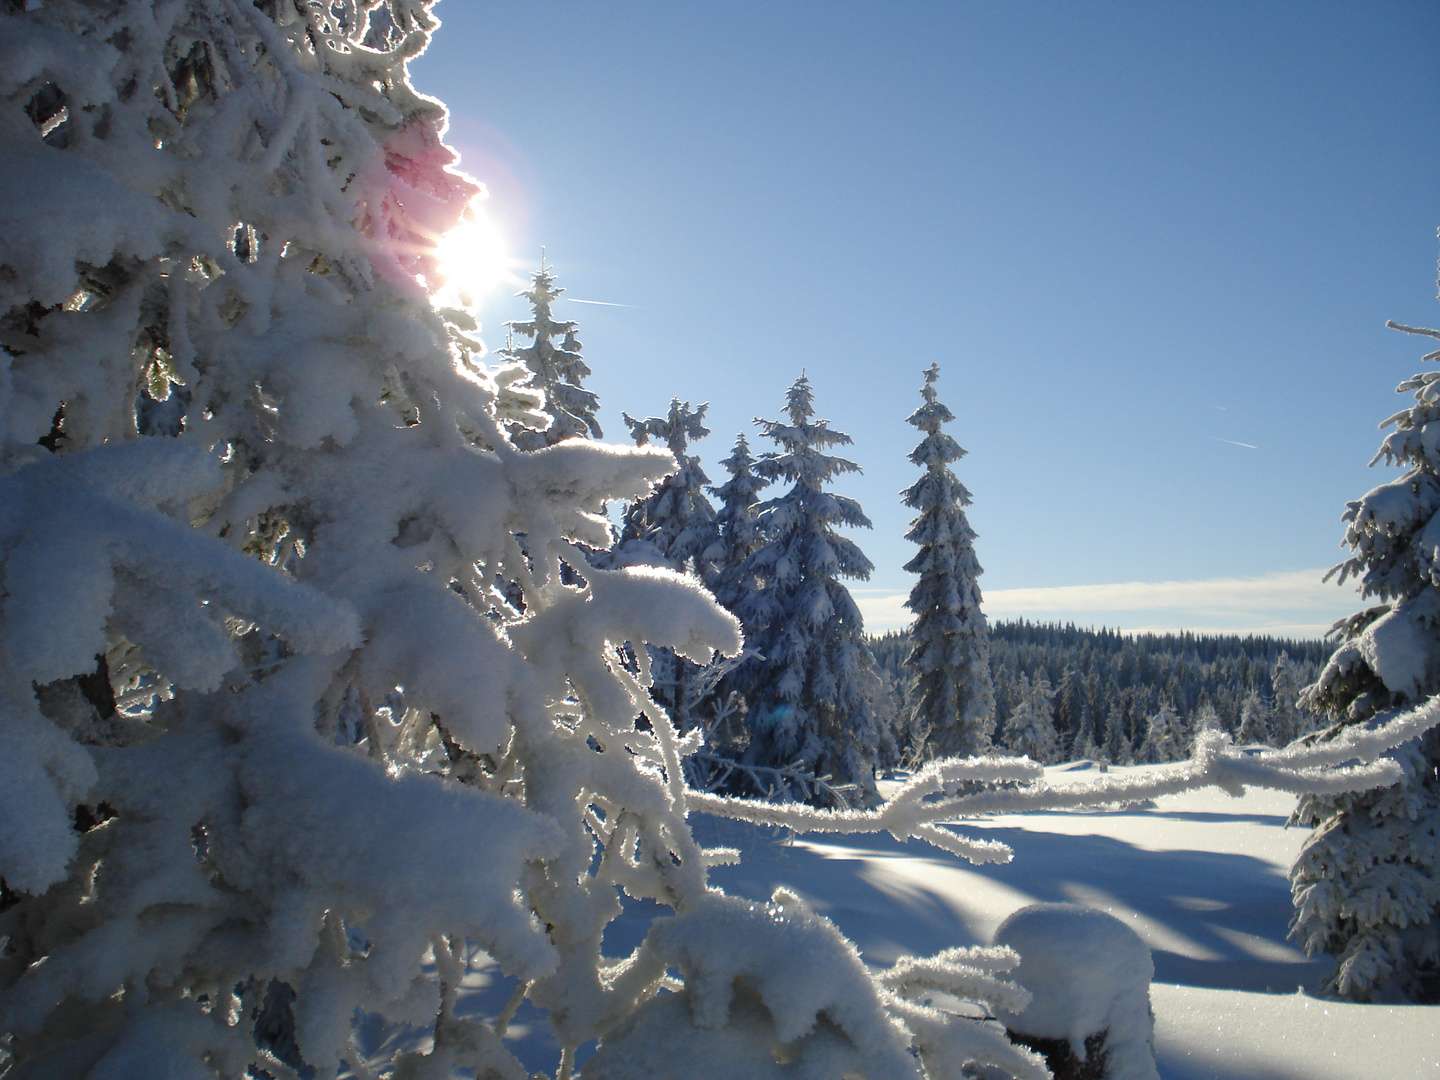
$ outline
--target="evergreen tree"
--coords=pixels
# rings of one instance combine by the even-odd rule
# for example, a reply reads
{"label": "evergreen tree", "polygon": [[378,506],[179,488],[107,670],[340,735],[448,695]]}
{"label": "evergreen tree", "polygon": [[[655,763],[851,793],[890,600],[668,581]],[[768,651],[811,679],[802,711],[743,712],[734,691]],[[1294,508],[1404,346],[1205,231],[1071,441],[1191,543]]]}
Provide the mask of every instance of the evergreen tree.
{"label": "evergreen tree", "polygon": [[1069,759],[1074,761],[1087,760],[1101,761],[1105,759],[1105,754],[1097,742],[1093,718],[1086,703],[1082,700],[1079,705],[1079,714],[1074,735],[1071,743]]}
{"label": "evergreen tree", "polygon": [[[1292,930],[1309,953],[1327,952],[1338,962],[1325,987],[1343,997],[1361,1001],[1440,1003],[1440,739],[1434,730],[1391,753],[1406,776],[1395,786],[1364,793],[1306,798],[1295,816],[1299,823],[1315,827],[1290,876],[1297,910]],[[1340,580],[1358,579],[1361,595],[1376,602],[1335,627],[1340,642],[1316,683],[1306,689],[1300,703],[1343,726],[1372,725],[1440,693],[1440,559],[1434,538],[1440,526],[1440,453],[1433,436],[1440,421],[1440,374],[1420,373],[1399,385],[1398,392],[1413,391],[1416,403],[1386,421],[1393,428],[1374,459],[1405,467],[1405,473],[1351,502],[1342,518],[1352,556],[1337,567]],[[1398,330],[1440,338],[1440,332],[1393,325]],[[1423,359],[1440,359],[1440,350]]]}
{"label": "evergreen tree", "polygon": [[1271,724],[1271,712],[1267,704],[1256,690],[1249,690],[1242,700],[1240,718],[1235,737],[1238,745],[1270,744],[1273,740]]}
{"label": "evergreen tree", "polygon": [[[0,12],[0,155],[9,206],[0,238],[0,699],[0,1039],[6,1072],[17,1076],[334,1077],[341,1069],[372,1076],[360,1060],[355,1022],[432,1024],[432,1040],[401,1062],[376,1060],[373,1075],[527,1076],[503,1040],[504,1024],[456,1014],[455,993],[474,948],[549,1017],[566,1073],[609,1009],[649,996],[611,989],[599,943],[626,890],[734,921],[684,823],[683,793],[659,774],[674,742],[633,728],[636,711],[653,707],[610,643],[674,645],[696,658],[739,645],[736,625],[679,574],[592,570],[575,552],[603,535],[603,501],[640,497],[672,467],[664,452],[578,443],[521,454],[501,427],[525,409],[508,370],[487,371],[470,317],[432,309],[436,235],[461,222],[476,191],[440,140],[444,108],[412,90],[405,69],[437,25],[423,2],[307,4],[214,0],[155,5],[52,0]],[[528,604],[503,616],[495,581],[516,582]],[[588,588],[565,585],[558,568],[579,561]]]}
{"label": "evergreen tree", "polygon": [[[652,439],[662,440],[678,466],[649,496],[628,505],[620,537],[605,563],[607,567],[652,565],[692,574],[702,579],[710,576],[702,555],[712,546],[716,512],[703,491],[708,480],[697,457],[688,452],[689,442],[710,434],[702,422],[707,405],[692,410],[688,402],[672,399],[668,415],[637,420],[622,413],[637,446],[648,446]],[[679,729],[686,732],[700,722],[696,709],[709,681],[704,669],[665,647],[648,647],[651,696],[668,714]]]}
{"label": "evergreen tree", "polygon": [[[541,269],[532,272],[532,288],[519,294],[530,301],[532,312],[531,320],[510,322],[512,333],[531,339],[530,344],[518,348],[511,344],[499,354],[521,365],[530,373],[528,385],[544,395],[543,411],[550,423],[539,431],[521,422],[513,422],[508,427],[512,443],[525,451],[553,445],[566,438],[585,437],[601,438],[603,434],[595,415],[599,407],[597,396],[583,387],[583,380],[592,373],[581,356],[582,345],[576,336],[576,323],[572,321],[554,321],[551,307],[565,290],[556,287],[554,277],[542,261]],[[551,339],[562,338],[558,344]]]}
{"label": "evergreen tree", "polygon": [[1271,676],[1273,706],[1271,726],[1274,745],[1285,746],[1300,736],[1308,725],[1305,716],[1298,703],[1300,688],[1289,653],[1283,650],[1273,665]]}
{"label": "evergreen tree", "polygon": [[[730,477],[725,483],[709,490],[721,502],[715,517],[710,544],[700,558],[708,573],[708,584],[720,604],[735,614],[753,610],[753,598],[762,585],[748,561],[763,543],[757,518],[759,494],[768,483],[756,473],[746,437],[738,433],[731,455],[722,462]],[[725,670],[708,673],[702,696],[694,710],[706,724],[709,748],[722,759],[732,760],[743,754],[749,738],[743,724],[746,670],[743,662],[726,661]],[[700,759],[691,759],[692,781],[702,786],[707,778]],[[744,659],[754,656],[754,649],[747,648]],[[743,627],[748,639],[755,628]]]}
{"label": "evergreen tree", "polygon": [[904,504],[919,512],[905,538],[921,546],[904,570],[920,575],[905,604],[916,616],[911,632],[914,645],[909,661],[913,674],[911,726],[926,756],[972,756],[988,750],[996,711],[988,651],[988,630],[982,609],[978,577],[982,573],[972,545],[975,537],[963,510],[972,500],[949,466],[966,453],[942,427],[954,418],[950,410],[937,400],[938,364],[927,368],[922,393],[924,403],[907,421],[925,434],[909,459],[927,471],[903,495]]}
{"label": "evergreen tree", "polygon": [[840,578],[867,579],[873,567],[857,545],[836,528],[871,526],[857,501],[828,492],[824,486],[838,475],[860,471],[853,462],[824,452],[828,447],[850,444],[850,436],[830,429],[827,421],[814,419],[812,386],[803,374],[787,393],[787,421],[757,420],[764,434],[781,448],[760,458],[755,470],[763,479],[789,483],[788,491],[759,505],[758,524],[765,543],[740,568],[761,586],[736,610],[747,633],[747,644],[760,655],[737,669],[735,682],[746,698],[747,762],[767,766],[798,765],[818,775],[829,775],[873,795],[875,766],[894,758],[892,734],[871,707],[878,675],[864,637],[862,616]]}
{"label": "evergreen tree", "polygon": [[697,456],[689,453],[689,442],[709,435],[709,429],[702,425],[707,403],[694,410],[678,399],[672,399],[668,415],[637,420],[627,413],[622,414],[637,446],[648,446],[653,439],[663,442],[676,461],[676,469],[649,497],[629,503],[615,551],[617,565],[651,562],[707,580],[713,578],[704,556],[714,542],[717,515],[704,490],[709,481]]}
{"label": "evergreen tree", "polygon": [[719,602],[734,614],[752,608],[752,596],[758,591],[759,581],[747,563],[763,542],[757,518],[759,494],[769,482],[756,473],[746,436],[742,433],[737,436],[731,455],[721,463],[730,475],[725,483],[709,490],[721,502],[715,518],[715,534],[703,560],[711,569],[712,588]]}
{"label": "evergreen tree", "polygon": [[1041,674],[1032,681],[1023,675],[1020,680],[1020,698],[1004,725],[1003,734],[1004,745],[1015,754],[1026,756],[1041,764],[1052,764],[1059,760],[1060,744],[1053,720],[1053,693],[1048,679]]}
{"label": "evergreen tree", "polygon": [[1150,719],[1145,737],[1137,753],[1138,760],[1147,763],[1167,762],[1181,760],[1188,756],[1189,739],[1186,726],[1169,699],[1165,699]]}
{"label": "evergreen tree", "polygon": [[1223,731],[1223,725],[1217,710],[1213,704],[1208,701],[1204,701],[1195,712],[1194,727],[1195,735],[1216,731]]}
{"label": "evergreen tree", "polygon": [[1123,705],[1120,700],[1114,699],[1106,716],[1105,727],[1105,751],[1107,759],[1116,764],[1130,764],[1133,760],[1133,750],[1125,735],[1125,722]]}

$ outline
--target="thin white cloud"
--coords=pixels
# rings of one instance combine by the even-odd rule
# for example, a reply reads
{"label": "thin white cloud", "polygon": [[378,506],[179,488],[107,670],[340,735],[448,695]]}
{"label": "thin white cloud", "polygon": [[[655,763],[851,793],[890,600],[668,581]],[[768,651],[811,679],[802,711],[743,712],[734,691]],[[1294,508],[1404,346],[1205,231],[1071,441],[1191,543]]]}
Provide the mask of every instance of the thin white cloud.
{"label": "thin white cloud", "polygon": [[1258,449],[1258,446],[1229,439],[1216,437],[1218,441],[1239,447],[1254,449]]}
{"label": "thin white cloud", "polygon": [[[1354,611],[1358,604],[1353,588],[1323,582],[1324,569],[1272,573],[1257,577],[1212,579],[1196,581],[1142,582],[986,590],[983,605],[990,618],[1069,622],[1084,626],[1117,626],[1127,632],[1170,632],[1185,629],[1210,633],[1267,634],[1278,636],[1320,636],[1334,621]],[[905,594],[890,594],[877,590],[858,590],[855,595],[871,633],[908,626],[911,615],[904,607]]]}

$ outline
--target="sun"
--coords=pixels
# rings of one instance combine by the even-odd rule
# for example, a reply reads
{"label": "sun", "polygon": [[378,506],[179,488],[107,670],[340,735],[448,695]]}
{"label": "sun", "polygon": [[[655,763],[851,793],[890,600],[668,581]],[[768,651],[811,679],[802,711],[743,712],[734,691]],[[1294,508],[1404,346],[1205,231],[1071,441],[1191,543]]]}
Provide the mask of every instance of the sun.
{"label": "sun", "polygon": [[435,246],[441,284],[436,298],[446,305],[469,308],[504,284],[517,281],[504,237],[486,211],[482,197],[471,201],[460,223],[440,237]]}

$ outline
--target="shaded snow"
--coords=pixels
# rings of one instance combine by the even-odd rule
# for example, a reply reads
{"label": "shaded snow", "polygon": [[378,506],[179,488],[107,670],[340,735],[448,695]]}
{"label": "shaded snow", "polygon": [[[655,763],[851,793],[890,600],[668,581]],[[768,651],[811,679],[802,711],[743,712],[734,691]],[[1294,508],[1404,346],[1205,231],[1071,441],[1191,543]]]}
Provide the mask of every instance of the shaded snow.
{"label": "shaded snow", "polygon": [[[1440,1007],[1351,1005],[1317,999],[1313,993],[1331,961],[1306,959],[1286,937],[1291,911],[1287,872],[1308,832],[1284,827],[1295,797],[1274,791],[1251,791],[1238,799],[1211,789],[1172,796],[1121,812],[1025,814],[970,821],[1016,850],[1012,863],[975,866],[915,841],[903,845],[884,835],[791,839],[781,832],[695,815],[696,836],[706,845],[722,843],[742,850],[742,863],[712,870],[712,879],[734,895],[767,902],[777,885],[794,890],[850,938],[871,965],[888,965],[902,954],[926,956],[950,947],[989,944],[1003,919],[1036,902],[1073,902],[1105,910],[1133,928],[1151,949],[1156,975],[1151,987],[1158,1069],[1161,1080],[1399,1080],[1440,1075]],[[510,1048],[533,1070],[553,1070],[557,1054],[538,1012],[524,1006]],[[498,1014],[514,983],[473,973],[465,1012]],[[655,910],[647,903],[610,926],[605,951],[616,955],[636,945]],[[1045,770],[1052,783],[1094,779],[1094,767],[1071,764]]]}
{"label": "shaded snow", "polygon": [[[883,836],[812,838],[787,843],[779,834],[708,820],[696,825],[703,842],[723,841],[744,851],[743,863],[714,871],[713,879],[729,891],[763,899],[777,883],[791,886],[854,940],[868,962],[886,965],[902,952],[924,955],[955,945],[986,944],[1005,917],[1031,903],[1069,901],[1105,910],[1133,927],[1153,952],[1158,1069],[1163,1080],[1383,1080],[1440,1075],[1440,1007],[1359,1006],[1318,1000],[1311,995],[1331,961],[1307,959],[1287,938],[1291,907],[1287,873],[1308,831],[1284,828],[1296,798],[1276,791],[1252,791],[1239,798],[1209,790],[1159,798],[1154,805],[1110,813],[1039,813],[970,821],[1016,851],[1009,864],[973,866],[913,842],[903,845]],[[1051,783],[1094,779],[1094,769],[1081,764],[1047,768]]]}

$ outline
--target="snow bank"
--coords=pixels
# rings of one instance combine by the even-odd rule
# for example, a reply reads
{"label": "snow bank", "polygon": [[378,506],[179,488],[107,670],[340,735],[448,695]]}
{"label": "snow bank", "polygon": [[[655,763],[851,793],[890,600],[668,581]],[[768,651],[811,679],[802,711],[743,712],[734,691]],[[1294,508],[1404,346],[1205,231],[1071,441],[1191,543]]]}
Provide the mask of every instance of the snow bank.
{"label": "snow bank", "polygon": [[1033,995],[1030,1005],[1019,1012],[996,1011],[1009,1030],[1046,1039],[1067,1039],[1075,1056],[1084,1061],[1087,1037],[1104,1032],[1107,1080],[1158,1080],[1151,1048],[1153,1021],[1147,992],[1155,970],[1147,947],[1133,930],[1110,915],[1090,908],[1067,904],[1036,904],[1010,915],[996,931],[995,942],[1015,949],[1022,959],[1012,976]]}

